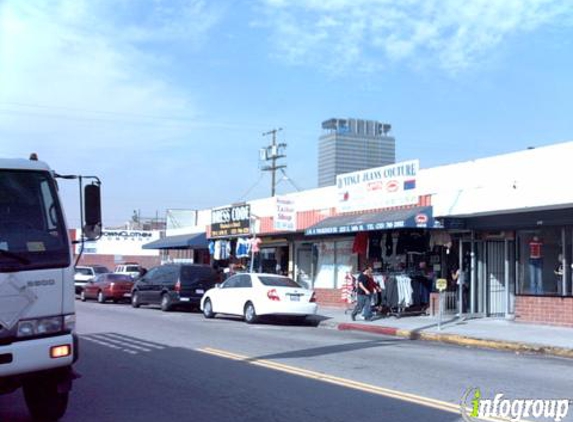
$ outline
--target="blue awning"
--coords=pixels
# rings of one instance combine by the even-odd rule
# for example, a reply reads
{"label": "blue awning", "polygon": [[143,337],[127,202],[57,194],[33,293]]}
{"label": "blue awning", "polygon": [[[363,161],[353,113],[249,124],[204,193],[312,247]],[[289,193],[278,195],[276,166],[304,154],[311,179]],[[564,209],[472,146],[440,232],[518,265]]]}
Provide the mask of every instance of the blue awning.
{"label": "blue awning", "polygon": [[143,249],[208,249],[208,241],[206,237],[206,232],[201,232],[203,233],[187,234],[183,235],[169,236],[149,243],[142,246]]}
{"label": "blue awning", "polygon": [[433,211],[431,206],[405,209],[388,210],[372,213],[368,213],[336,216],[327,218],[312,226],[305,230],[305,236],[341,234],[380,230],[411,229],[419,229],[442,228],[442,224],[433,218]]}

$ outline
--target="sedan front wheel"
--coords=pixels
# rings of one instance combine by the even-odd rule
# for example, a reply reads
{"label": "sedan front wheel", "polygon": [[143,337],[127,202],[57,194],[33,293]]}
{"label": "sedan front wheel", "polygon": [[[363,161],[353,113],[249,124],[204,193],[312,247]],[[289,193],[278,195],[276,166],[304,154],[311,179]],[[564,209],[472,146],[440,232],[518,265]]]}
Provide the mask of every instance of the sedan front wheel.
{"label": "sedan front wheel", "polygon": [[141,304],[139,298],[139,293],[136,291],[135,290],[132,294],[131,300],[131,304],[133,308],[139,308]]}
{"label": "sedan front wheel", "polygon": [[106,302],[106,299],[102,291],[99,291],[97,297],[97,299],[98,303],[102,304]]}
{"label": "sedan front wheel", "polygon": [[255,310],[254,305],[250,302],[249,302],[245,305],[244,312],[244,318],[246,323],[251,324],[256,323],[258,317]]}
{"label": "sedan front wheel", "polygon": [[215,315],[213,311],[212,304],[210,299],[206,299],[203,306],[203,313],[204,317],[209,319],[214,318]]}

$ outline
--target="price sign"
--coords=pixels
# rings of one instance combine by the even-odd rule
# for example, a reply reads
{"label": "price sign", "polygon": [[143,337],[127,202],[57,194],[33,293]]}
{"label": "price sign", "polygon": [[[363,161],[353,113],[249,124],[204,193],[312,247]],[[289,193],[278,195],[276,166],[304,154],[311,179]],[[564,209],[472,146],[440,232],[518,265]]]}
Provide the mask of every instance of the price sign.
{"label": "price sign", "polygon": [[443,278],[441,278],[436,280],[436,288],[441,292],[447,289],[447,280]]}

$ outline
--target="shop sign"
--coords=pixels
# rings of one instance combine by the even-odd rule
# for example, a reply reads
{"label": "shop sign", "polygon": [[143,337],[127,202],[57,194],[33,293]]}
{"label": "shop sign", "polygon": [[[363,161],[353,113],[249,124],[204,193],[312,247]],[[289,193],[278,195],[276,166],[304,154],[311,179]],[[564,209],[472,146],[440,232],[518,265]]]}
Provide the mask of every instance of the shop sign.
{"label": "shop sign", "polygon": [[404,220],[386,221],[374,223],[358,223],[326,227],[310,228],[305,231],[305,235],[323,235],[344,234],[368,231],[411,228],[441,228],[440,224],[435,220],[425,214],[418,214],[417,216]]}
{"label": "shop sign", "polygon": [[[158,255],[159,250],[152,250],[142,249],[142,245],[160,239],[160,231],[134,230],[128,230],[119,229],[115,230],[102,230],[102,234],[101,238],[95,241],[85,241],[83,252],[85,254],[114,255],[129,255],[140,256],[138,255],[151,256]],[[75,248],[78,255],[81,249],[81,245],[77,244]]]}
{"label": "shop sign", "polygon": [[211,210],[211,237],[241,236],[250,234],[250,219],[251,221],[250,205],[246,204],[233,206]]}
{"label": "shop sign", "polygon": [[296,208],[294,199],[283,197],[276,196],[276,204],[274,220],[274,229],[278,231],[296,231]]}
{"label": "shop sign", "polygon": [[418,182],[419,160],[411,160],[387,166],[338,175],[337,180],[337,212],[350,212],[417,204],[419,200],[419,195],[417,187]]}

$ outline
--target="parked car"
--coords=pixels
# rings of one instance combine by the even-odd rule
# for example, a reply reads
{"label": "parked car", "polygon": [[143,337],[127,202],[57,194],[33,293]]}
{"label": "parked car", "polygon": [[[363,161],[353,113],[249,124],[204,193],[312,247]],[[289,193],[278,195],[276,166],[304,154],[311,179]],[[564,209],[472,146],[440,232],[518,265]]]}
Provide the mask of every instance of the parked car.
{"label": "parked car", "polygon": [[75,269],[74,279],[75,289],[75,293],[79,295],[88,281],[93,280],[100,274],[109,273],[110,271],[107,267],[99,265],[92,265],[88,266],[76,266]]}
{"label": "parked car", "polygon": [[95,299],[100,303],[104,303],[110,299],[114,302],[125,301],[129,301],[131,296],[131,290],[134,284],[133,280],[129,275],[109,273],[98,275],[95,279],[87,282],[80,294],[80,300],[85,301],[88,299]]}
{"label": "parked car", "polygon": [[115,267],[114,273],[121,274],[125,274],[130,276],[134,279],[138,278],[141,274],[143,271],[143,267],[140,265],[136,263],[128,263],[120,265],[119,265]]}
{"label": "parked car", "polygon": [[185,264],[167,264],[152,268],[144,275],[136,281],[133,287],[131,301],[133,307],[137,308],[141,305],[148,304],[160,304],[162,311],[169,311],[176,307],[199,307],[200,301],[204,293],[215,286],[221,280],[217,272],[207,265]]}
{"label": "parked car", "polygon": [[242,315],[247,323],[255,323],[259,316],[267,315],[284,316],[295,316],[302,320],[308,316],[316,314],[317,306],[314,292],[304,288],[288,277],[270,274],[243,273],[232,276],[222,284],[206,292],[201,301],[201,309],[206,318],[212,318],[217,314]]}

